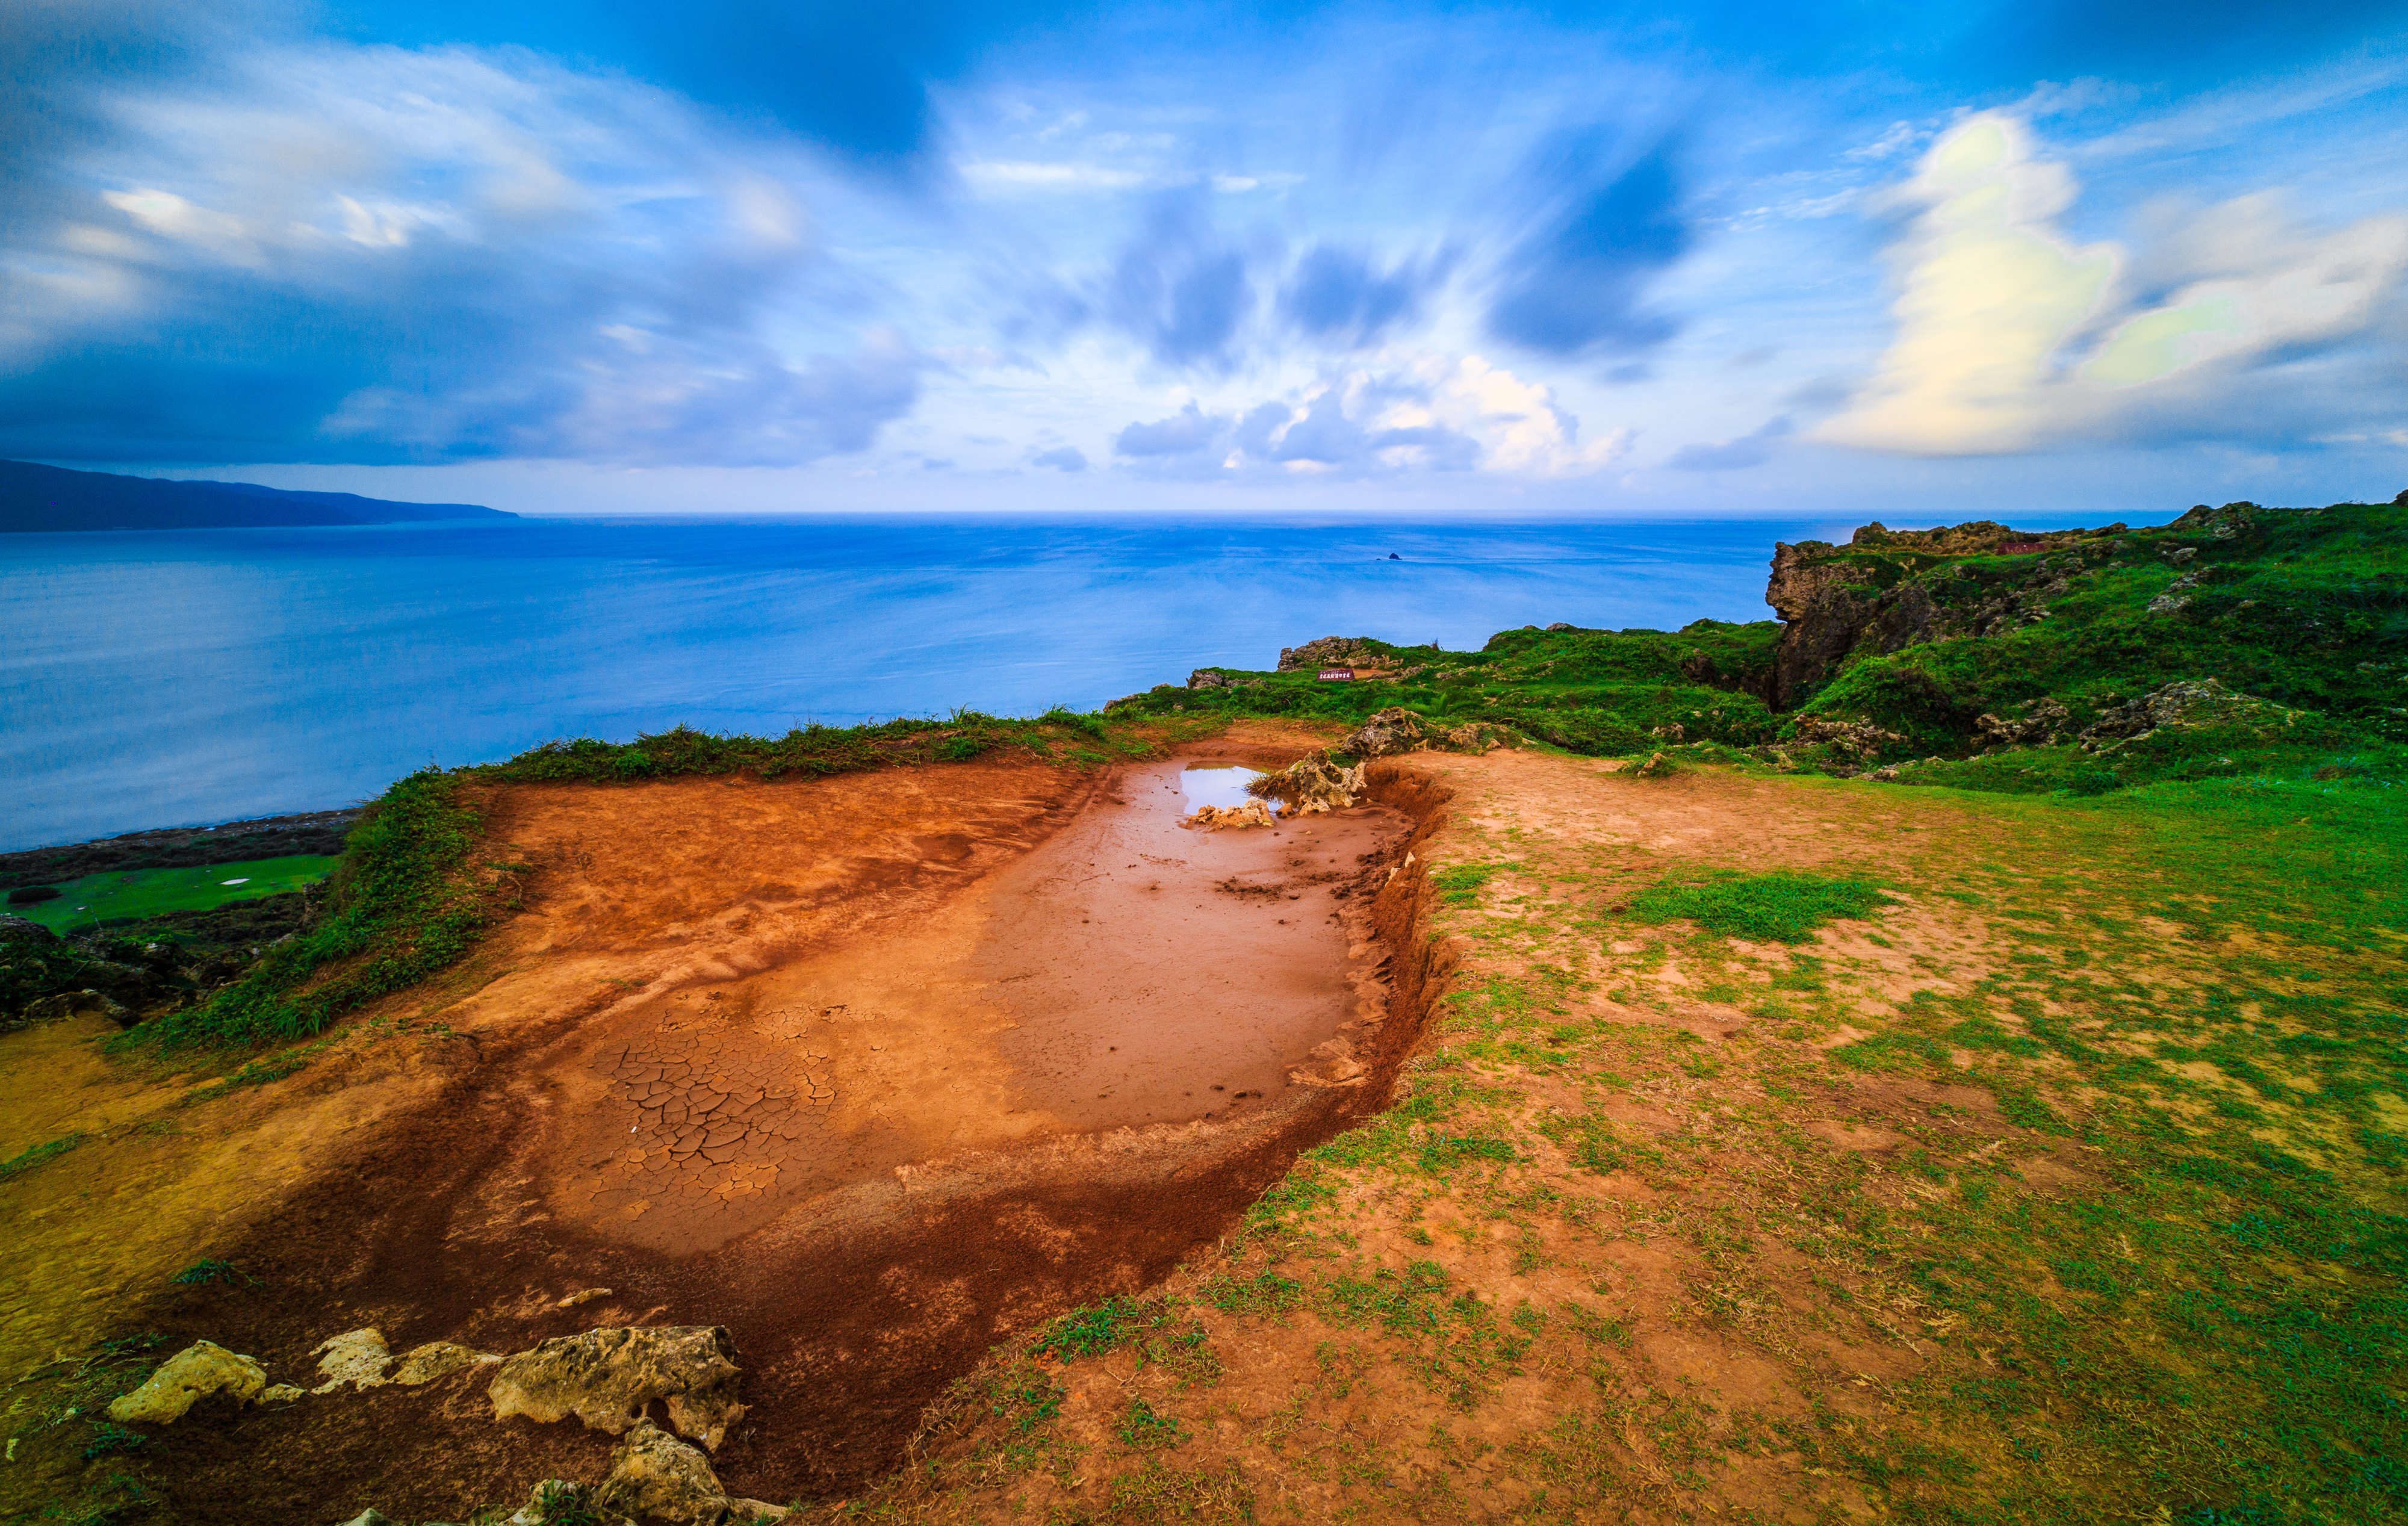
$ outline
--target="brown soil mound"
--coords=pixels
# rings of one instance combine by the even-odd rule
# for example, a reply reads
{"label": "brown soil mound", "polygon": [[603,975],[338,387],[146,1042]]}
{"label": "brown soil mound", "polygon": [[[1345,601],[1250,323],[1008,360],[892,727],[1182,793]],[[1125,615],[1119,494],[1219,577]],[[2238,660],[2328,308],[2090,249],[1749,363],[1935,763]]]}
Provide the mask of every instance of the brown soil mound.
{"label": "brown soil mound", "polygon": [[[959,765],[804,783],[686,780],[630,787],[514,787],[491,801],[493,837],[536,866],[525,907],[444,994],[392,1004],[384,1018],[438,1019],[452,1035],[382,1084],[391,1110],[301,1150],[261,1102],[253,1142],[319,1169],[229,1192],[224,1255],[261,1281],[178,1291],[148,1315],[174,1341],[203,1335],[258,1357],[279,1382],[304,1376],[310,1347],[336,1332],[374,1323],[395,1350],[437,1338],[499,1352],[599,1324],[723,1324],[734,1332],[749,1412],[714,1460],[731,1491],[772,1500],[843,1492],[894,1466],[924,1405],[1000,1339],[1082,1303],[1146,1286],[1220,1234],[1296,1155],[1378,1100],[1400,1047],[1370,902],[1404,849],[1405,815],[1369,806],[1253,833],[1182,833],[1178,762],[1085,777],[1037,765]],[[598,1478],[609,1441],[569,1424],[494,1423],[481,1391],[490,1368],[421,1388],[311,1399],[280,1411],[203,1409],[153,1437],[143,1462],[180,1519],[336,1519],[371,1505],[398,1519],[455,1519],[551,1476]],[[1282,763],[1298,748],[1272,732],[1222,745],[1214,762]]]}

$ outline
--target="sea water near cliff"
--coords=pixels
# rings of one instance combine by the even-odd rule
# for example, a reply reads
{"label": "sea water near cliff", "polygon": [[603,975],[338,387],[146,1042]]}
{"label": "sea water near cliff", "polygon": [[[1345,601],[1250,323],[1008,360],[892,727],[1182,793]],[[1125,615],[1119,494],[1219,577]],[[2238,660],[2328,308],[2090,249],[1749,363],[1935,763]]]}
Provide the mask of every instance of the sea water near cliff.
{"label": "sea water near cliff", "polygon": [[547,520],[366,527],[0,535],[0,850],[343,804],[372,796],[413,767],[497,760],[550,738],[587,734],[620,740],[674,726],[761,733],[969,707],[1005,715],[1090,706],[1211,663],[1268,668],[1283,647],[1332,633],[1475,648],[1495,631],[1531,622],[1674,628],[1698,617],[1757,620],[1774,539],[1846,536],[1848,521],[1540,523],[852,517],[768,521]]}

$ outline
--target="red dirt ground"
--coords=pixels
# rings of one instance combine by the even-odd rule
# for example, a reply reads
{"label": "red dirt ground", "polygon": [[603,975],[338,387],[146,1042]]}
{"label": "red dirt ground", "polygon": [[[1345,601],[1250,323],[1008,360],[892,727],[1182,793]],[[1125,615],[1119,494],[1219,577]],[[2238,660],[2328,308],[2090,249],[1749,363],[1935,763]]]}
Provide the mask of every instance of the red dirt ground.
{"label": "red dirt ground", "polygon": [[[259,1103],[248,1187],[228,1192],[225,1237],[209,1246],[263,1283],[174,1291],[145,1317],[176,1344],[203,1335],[260,1358],[277,1381],[306,1381],[318,1340],[373,1323],[395,1349],[443,1338],[502,1353],[595,1324],[724,1323],[735,1334],[750,1412],[715,1459],[731,1491],[773,1500],[840,1494],[893,1468],[924,1405],[999,1340],[1083,1302],[1148,1286],[1227,1228],[1293,1158],[1381,1100],[1418,1012],[1421,971],[1388,972],[1411,887],[1379,894],[1436,796],[1391,768],[1378,806],[1251,832],[1183,831],[1175,761],[1086,776],[1039,765],[951,765],[803,783],[689,780],[625,787],[510,787],[491,799],[490,836],[536,866],[525,906],[446,993],[409,992],[384,1015],[439,1020],[456,1035],[381,1084],[393,1105],[334,1138],[290,1137]],[[457,1519],[551,1476],[598,1478],[610,1439],[570,1424],[495,1423],[474,1372],[420,1390],[387,1389],[234,1415],[207,1407],[154,1435],[143,1462],[178,1518],[229,1522],[339,1519],[370,1505],[398,1519]],[[1268,726],[1197,749],[1187,761],[1281,763],[1309,739]],[[565,1295],[597,1287],[610,1293],[562,1310]]]}

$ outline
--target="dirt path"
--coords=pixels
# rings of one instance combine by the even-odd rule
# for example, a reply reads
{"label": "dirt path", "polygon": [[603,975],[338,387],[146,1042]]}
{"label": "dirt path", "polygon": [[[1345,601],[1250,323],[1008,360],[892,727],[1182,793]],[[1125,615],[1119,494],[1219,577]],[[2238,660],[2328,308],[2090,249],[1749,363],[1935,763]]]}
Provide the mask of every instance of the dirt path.
{"label": "dirt path", "polygon": [[[156,1299],[150,1319],[178,1341],[202,1334],[257,1355],[280,1379],[302,1377],[319,1339],[371,1323],[397,1348],[442,1338],[503,1352],[597,1323],[724,1323],[736,1334],[752,1413],[717,1458],[731,1489],[771,1499],[844,1491],[891,1468],[924,1405],[998,1339],[1082,1302],[1146,1286],[1225,1230],[1300,1148],[1341,1128],[1393,1055],[1369,897],[1404,849],[1405,817],[1369,806],[1262,832],[1184,832],[1177,762],[1088,777],[1033,765],[939,767],[794,785],[692,779],[642,787],[510,789],[494,799],[491,835],[537,866],[526,907],[453,982],[369,1019],[418,1024],[403,1041],[352,1045],[218,1120],[253,1148],[215,1182],[227,1219],[207,1247],[261,1280]],[[193,1420],[153,1436],[147,1467],[191,1519],[281,1521],[377,1507],[395,1517],[452,1519],[552,1476],[598,1477],[609,1439],[567,1426],[494,1425],[473,1376],[437,1385]],[[1268,727],[1199,753],[1206,762],[1282,762],[1299,742]],[[207,1212],[176,1205],[191,1151],[162,1163],[150,1192],[169,1218]],[[313,1134],[339,1095],[351,1099],[348,1134]]]}

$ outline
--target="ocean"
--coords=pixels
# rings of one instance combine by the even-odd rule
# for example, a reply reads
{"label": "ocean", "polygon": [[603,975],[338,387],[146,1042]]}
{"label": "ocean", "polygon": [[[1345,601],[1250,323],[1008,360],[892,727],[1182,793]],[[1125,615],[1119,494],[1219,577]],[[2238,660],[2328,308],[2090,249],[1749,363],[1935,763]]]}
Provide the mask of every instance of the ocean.
{"label": "ocean", "polygon": [[553,737],[626,738],[677,725],[750,734],[975,708],[1001,715],[1089,707],[1211,663],[1269,668],[1282,648],[1330,634],[1477,649],[1492,633],[1527,623],[1673,629],[1697,618],[1757,620],[1774,540],[1846,537],[1851,521],[1503,523],[892,516],[783,520],[578,521],[0,536],[0,850],[343,805],[374,796],[413,768],[495,761]]}

